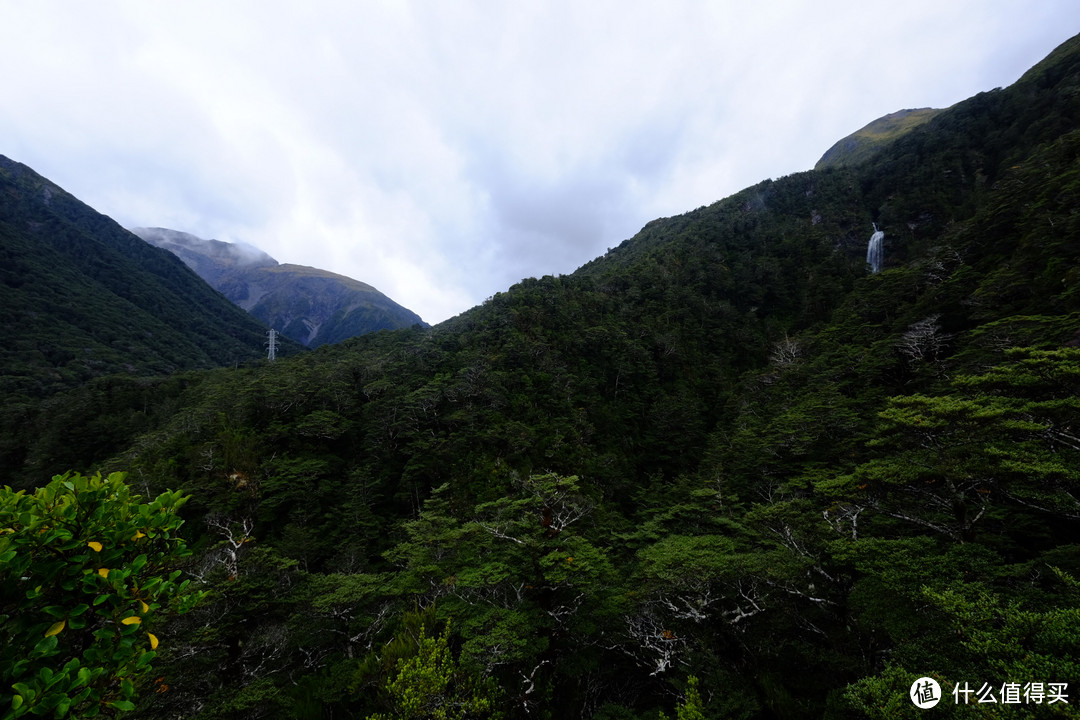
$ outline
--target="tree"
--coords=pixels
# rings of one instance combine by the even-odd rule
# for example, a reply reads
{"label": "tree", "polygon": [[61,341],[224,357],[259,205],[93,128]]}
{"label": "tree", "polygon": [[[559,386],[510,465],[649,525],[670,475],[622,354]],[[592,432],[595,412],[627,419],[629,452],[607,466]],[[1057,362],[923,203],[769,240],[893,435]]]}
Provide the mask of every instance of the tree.
{"label": "tree", "polygon": [[508,497],[471,507],[464,523],[453,516],[454,499],[448,486],[436,489],[418,519],[404,524],[408,538],[386,556],[400,565],[400,592],[413,595],[420,607],[438,606],[441,616],[453,615],[463,637],[461,656],[497,677],[504,688],[519,684],[522,707],[531,712],[552,686],[552,676],[585,664],[597,647],[581,640],[599,633],[598,626],[617,617],[618,607],[612,596],[615,581],[606,554],[579,531],[596,504],[580,490],[577,477],[546,474],[514,479]]}
{"label": "tree", "polygon": [[[894,653],[904,662],[892,662],[881,672],[850,684],[843,695],[845,703],[866,718],[919,718],[923,713],[907,700],[907,691],[918,677],[928,675],[939,681],[944,698],[937,715],[944,717],[984,717],[1039,718],[1075,717],[1072,697],[1062,702],[1048,702],[1054,694],[1071,695],[1080,669],[1080,632],[1080,583],[1065,572],[1050,567],[1059,591],[1043,599],[1043,607],[1032,608],[976,585],[955,584],[942,592],[925,587],[921,592],[930,609],[938,613],[939,641],[921,653]],[[994,697],[993,705],[977,702],[975,692],[983,682],[991,689],[982,691],[983,698]],[[1004,699],[1007,693],[1013,694],[1008,705]],[[1039,700],[1027,700],[1035,693]]]}
{"label": "tree", "polygon": [[[1080,518],[1080,442],[1074,429],[1080,409],[1076,393],[1080,378],[1080,352],[1074,348],[1050,351],[1016,348],[1007,352],[1008,361],[980,375],[957,377],[952,384],[955,392],[947,395],[911,395],[892,398],[881,414],[877,434],[868,444],[885,452],[858,467],[850,474],[817,484],[825,496],[843,501],[830,510],[845,513],[866,508],[962,543],[976,539],[978,530],[992,521],[996,534],[1008,534],[1019,509],[1043,518],[1072,521]],[[1013,511],[1008,523],[1005,510]]]}
{"label": "tree", "polygon": [[[688,679],[686,692],[682,702],[676,708],[676,716],[677,720],[705,720],[704,708],[704,704],[698,688],[699,682],[697,676],[691,675]],[[660,720],[667,720],[667,716],[663,713],[660,713]]]}
{"label": "tree", "polygon": [[176,492],[165,492],[150,503],[141,503],[126,484],[123,472],[89,477],[67,472],[30,494],[7,487],[0,489],[0,710],[3,720],[32,715],[95,717],[133,709],[138,682],[148,674],[160,640],[152,631],[165,615],[187,612],[203,595],[179,579],[178,561],[189,553],[177,532],[183,522],[176,513],[187,498]]}
{"label": "tree", "polygon": [[367,720],[461,720],[481,718],[499,719],[503,715],[496,710],[495,697],[498,689],[490,678],[484,681],[470,675],[461,668],[451,654],[449,646],[449,625],[439,637],[428,637],[422,624],[416,641],[416,655],[398,659],[395,674],[387,678],[383,688],[393,711],[391,715],[381,713],[370,716]]}

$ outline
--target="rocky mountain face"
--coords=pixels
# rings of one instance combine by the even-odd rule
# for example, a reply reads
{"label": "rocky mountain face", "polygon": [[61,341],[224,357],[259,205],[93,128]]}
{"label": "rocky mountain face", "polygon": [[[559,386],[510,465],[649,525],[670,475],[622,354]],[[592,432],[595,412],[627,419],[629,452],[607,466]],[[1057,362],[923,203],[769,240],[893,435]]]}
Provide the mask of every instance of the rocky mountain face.
{"label": "rocky mountain face", "polygon": [[234,303],[279,332],[309,347],[339,342],[348,338],[384,329],[396,329],[424,323],[418,315],[399,305],[370,285],[332,272],[304,266],[278,263],[274,258],[252,246],[199,238],[190,234],[162,228],[135,228],[131,231],[151,244],[171,251],[212,286]]}

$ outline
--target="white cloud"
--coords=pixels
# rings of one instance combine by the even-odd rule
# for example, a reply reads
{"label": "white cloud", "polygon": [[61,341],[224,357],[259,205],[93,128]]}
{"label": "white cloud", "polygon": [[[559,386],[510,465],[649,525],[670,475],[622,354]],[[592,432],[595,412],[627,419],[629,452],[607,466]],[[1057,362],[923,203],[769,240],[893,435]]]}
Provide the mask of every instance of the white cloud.
{"label": "white cloud", "polygon": [[645,222],[715,201],[752,183],[809,168],[834,141],[885,113],[906,107],[950,105],[979,91],[1009,83],[1070,35],[1077,15],[1072,0],[979,0],[884,3],[860,0],[746,2],[318,2],[273,4],[248,1],[167,3],[106,1],[89,5],[40,0],[5,4],[0,31],[1,91],[0,152],[33,167],[125,225],[163,225],[203,236],[250,242],[283,261],[319,266],[369,282],[432,322],[454,315],[524,276],[568,272],[634,233]]}

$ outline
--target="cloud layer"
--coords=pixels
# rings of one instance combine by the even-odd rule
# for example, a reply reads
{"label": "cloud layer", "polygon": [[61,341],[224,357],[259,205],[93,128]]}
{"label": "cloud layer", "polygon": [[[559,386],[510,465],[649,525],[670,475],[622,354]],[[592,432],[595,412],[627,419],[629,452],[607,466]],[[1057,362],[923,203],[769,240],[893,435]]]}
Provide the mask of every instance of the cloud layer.
{"label": "cloud layer", "polygon": [[912,0],[903,4],[845,0],[746,2],[354,2],[262,3],[255,0],[79,3],[15,0],[0,10],[0,58],[4,103],[0,115],[0,153],[24,162],[126,226],[164,226],[211,238],[252,243],[281,261],[318,266],[372,284],[433,323],[455,315],[523,277],[569,272],[635,233],[646,221],[708,204],[759,180],[808,169],[834,141],[881,115],[906,107],[945,107],[981,91],[1008,84],[1079,29],[1075,0]]}

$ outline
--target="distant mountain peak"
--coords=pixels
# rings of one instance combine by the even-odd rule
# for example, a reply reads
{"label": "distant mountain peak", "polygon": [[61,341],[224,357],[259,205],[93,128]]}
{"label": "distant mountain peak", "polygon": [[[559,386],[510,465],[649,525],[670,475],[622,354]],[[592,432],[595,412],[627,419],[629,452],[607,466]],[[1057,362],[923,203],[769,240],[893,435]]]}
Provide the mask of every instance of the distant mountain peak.
{"label": "distant mountain peak", "polygon": [[145,228],[131,228],[133,233],[154,245],[168,250],[181,257],[185,251],[209,258],[220,264],[232,267],[239,266],[270,266],[279,265],[278,261],[263,251],[248,243],[237,243],[214,240],[206,240],[185,232],[157,227]]}
{"label": "distant mountain peak", "polygon": [[369,284],[333,272],[306,266],[281,263],[254,246],[204,239],[184,232],[162,228],[133,228],[132,232],[147,242],[172,252],[214,288],[255,317],[290,338],[310,347],[338,342],[354,336],[383,329],[396,329],[424,323],[418,315],[396,303]]}

